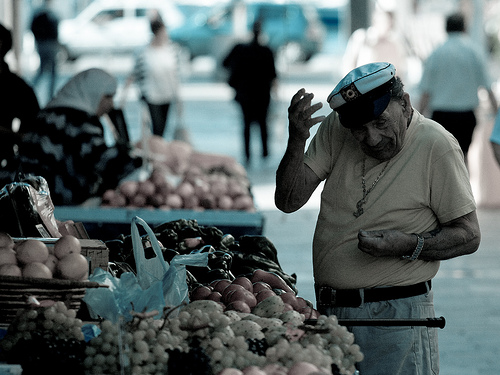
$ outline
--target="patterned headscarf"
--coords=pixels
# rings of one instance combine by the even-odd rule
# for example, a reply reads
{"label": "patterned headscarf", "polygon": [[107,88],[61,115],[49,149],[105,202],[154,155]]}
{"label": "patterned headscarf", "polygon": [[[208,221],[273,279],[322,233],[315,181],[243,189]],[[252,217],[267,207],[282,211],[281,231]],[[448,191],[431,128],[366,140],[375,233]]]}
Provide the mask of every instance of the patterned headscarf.
{"label": "patterned headscarf", "polygon": [[68,107],[84,111],[91,115],[96,115],[102,97],[106,95],[115,95],[117,88],[117,82],[115,78],[103,70],[96,68],[91,68],[77,74],[67,82],[47,105],[46,108],[63,107]]}

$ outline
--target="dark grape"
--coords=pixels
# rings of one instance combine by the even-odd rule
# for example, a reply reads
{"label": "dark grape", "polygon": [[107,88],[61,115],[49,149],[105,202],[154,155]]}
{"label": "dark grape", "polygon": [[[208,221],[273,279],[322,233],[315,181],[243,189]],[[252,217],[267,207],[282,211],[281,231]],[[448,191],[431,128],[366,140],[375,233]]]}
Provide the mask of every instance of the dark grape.
{"label": "dark grape", "polygon": [[269,346],[266,340],[264,339],[246,339],[247,343],[251,352],[260,356],[265,356],[266,354],[266,350],[267,350]]}
{"label": "dark grape", "polygon": [[212,369],[210,363],[210,359],[203,348],[199,347],[191,347],[189,352],[183,352],[178,349],[166,350],[169,354],[168,369],[169,374],[198,375],[212,375]]}
{"label": "dark grape", "polygon": [[65,374],[80,375],[84,375],[83,364],[85,356],[85,342],[80,340],[59,338],[49,334],[35,331],[31,333],[31,339],[20,339],[9,353],[8,362],[11,363],[20,364],[23,370],[23,375],[39,374],[41,369],[50,369],[50,373],[56,375],[61,375]]}
{"label": "dark grape", "polygon": [[333,363],[332,363],[331,367],[332,371],[332,375],[341,375],[340,371],[337,365]]}

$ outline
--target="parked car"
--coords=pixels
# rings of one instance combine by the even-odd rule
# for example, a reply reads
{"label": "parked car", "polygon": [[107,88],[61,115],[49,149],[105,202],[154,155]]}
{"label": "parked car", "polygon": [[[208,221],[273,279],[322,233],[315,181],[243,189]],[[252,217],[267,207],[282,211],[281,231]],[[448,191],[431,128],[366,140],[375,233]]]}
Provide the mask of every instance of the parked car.
{"label": "parked car", "polygon": [[262,20],[263,38],[277,56],[286,56],[286,61],[307,61],[321,50],[326,32],[325,28],[318,16],[316,9],[306,3],[282,2],[278,3],[253,1],[237,2],[233,1],[213,8],[208,11],[205,9],[195,13],[181,26],[170,31],[170,38],[187,51],[192,59],[199,56],[209,55],[217,58],[226,52],[234,43],[250,38],[253,22],[259,18]]}
{"label": "parked car", "polygon": [[139,47],[146,45],[151,37],[149,18],[154,12],[158,12],[170,30],[182,25],[185,19],[184,15],[173,2],[166,0],[96,0],[73,19],[61,20],[59,28],[59,39],[66,57],[72,60],[86,54],[107,53],[131,53]]}

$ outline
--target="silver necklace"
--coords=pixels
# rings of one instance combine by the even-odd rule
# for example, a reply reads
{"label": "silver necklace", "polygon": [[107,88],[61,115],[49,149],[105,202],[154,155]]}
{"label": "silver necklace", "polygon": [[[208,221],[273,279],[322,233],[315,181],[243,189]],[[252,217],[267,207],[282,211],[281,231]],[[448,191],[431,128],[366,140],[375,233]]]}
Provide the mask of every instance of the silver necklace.
{"label": "silver necklace", "polygon": [[377,184],[384,173],[390,161],[389,159],[385,164],[382,170],[373,182],[371,186],[367,190],[366,187],[365,172],[366,157],[363,158],[362,173],[362,179],[363,197],[357,202],[356,206],[357,210],[353,214],[356,218],[362,215],[364,211],[363,205],[366,204],[366,199],[368,195],[374,188]]}

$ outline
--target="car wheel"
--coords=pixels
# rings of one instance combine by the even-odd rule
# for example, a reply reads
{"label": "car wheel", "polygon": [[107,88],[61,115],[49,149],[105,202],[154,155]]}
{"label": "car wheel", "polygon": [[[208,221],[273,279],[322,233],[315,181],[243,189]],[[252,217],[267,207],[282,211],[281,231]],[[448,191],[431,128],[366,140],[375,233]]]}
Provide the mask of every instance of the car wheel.
{"label": "car wheel", "polygon": [[287,43],[279,48],[276,55],[276,64],[278,68],[285,69],[289,66],[299,63],[304,61],[304,52],[299,42],[292,42]]}

